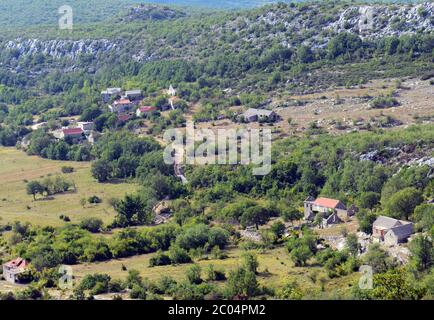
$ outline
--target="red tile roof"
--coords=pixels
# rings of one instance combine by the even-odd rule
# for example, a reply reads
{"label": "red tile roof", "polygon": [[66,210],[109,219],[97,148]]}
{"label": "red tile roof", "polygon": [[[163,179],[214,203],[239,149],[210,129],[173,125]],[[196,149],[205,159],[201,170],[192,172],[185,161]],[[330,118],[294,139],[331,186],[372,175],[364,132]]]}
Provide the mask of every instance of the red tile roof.
{"label": "red tile roof", "polygon": [[65,136],[70,135],[78,135],[83,134],[83,132],[82,128],[70,128],[68,129],[63,129],[63,133]]}
{"label": "red tile roof", "polygon": [[140,112],[147,112],[156,111],[157,109],[156,107],[148,106],[143,106],[139,108]]}
{"label": "red tile roof", "polygon": [[118,121],[124,122],[129,120],[131,117],[130,115],[126,114],[122,114],[118,115]]}
{"label": "red tile roof", "polygon": [[114,104],[117,105],[122,105],[131,104],[131,101],[128,99],[122,99],[115,101]]}
{"label": "red tile roof", "polygon": [[24,259],[20,258],[16,258],[16,259],[10,261],[5,264],[6,267],[15,269],[16,268],[26,268],[28,266],[28,262]]}
{"label": "red tile roof", "polygon": [[334,209],[338,205],[340,201],[338,200],[326,198],[317,198],[314,202],[315,205],[327,208],[332,208]]}

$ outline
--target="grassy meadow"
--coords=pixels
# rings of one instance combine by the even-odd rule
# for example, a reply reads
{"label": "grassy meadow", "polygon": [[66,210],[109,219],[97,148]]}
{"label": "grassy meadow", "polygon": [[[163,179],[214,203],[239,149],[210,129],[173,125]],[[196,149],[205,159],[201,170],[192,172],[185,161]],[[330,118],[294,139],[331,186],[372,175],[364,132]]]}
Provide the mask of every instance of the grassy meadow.
{"label": "grassy meadow", "polygon": [[[108,203],[110,198],[121,197],[125,194],[134,192],[138,187],[133,183],[101,184],[92,178],[90,171],[90,163],[71,162],[47,160],[34,156],[28,156],[24,152],[11,148],[0,147],[0,219],[2,223],[17,221],[28,222],[37,225],[61,226],[65,223],[58,217],[62,214],[69,217],[74,224],[86,217],[99,217],[106,223],[111,222],[114,216],[114,211]],[[26,193],[26,181],[39,180],[43,177],[49,175],[61,174],[62,165],[74,167],[74,173],[64,175],[75,182],[77,188],[76,192],[67,192],[63,194],[58,194],[46,199],[38,195],[35,202],[32,196]],[[79,201],[83,198],[87,198],[95,194],[103,200],[102,204],[94,205],[87,204],[83,207]]]}
{"label": "grassy meadow", "polygon": [[[329,279],[324,272],[324,269],[318,266],[296,267],[290,259],[286,248],[281,247],[277,248],[258,252],[257,256],[259,261],[258,276],[259,283],[268,287],[280,288],[289,281],[296,281],[303,289],[308,291],[317,296],[321,296],[318,283],[322,277],[324,280],[324,290],[330,292],[335,292],[339,291],[343,294],[357,280],[358,274],[356,273],[334,279]],[[72,266],[76,281],[80,281],[86,274],[103,273],[110,275],[114,279],[118,279],[125,280],[128,274],[128,270],[134,269],[139,270],[142,277],[154,281],[158,280],[165,275],[173,277],[177,281],[186,279],[186,271],[192,264],[174,265],[153,267],[149,267],[149,260],[156,254],[154,253],[103,262],[83,264]],[[224,269],[227,277],[230,271],[241,265],[242,260],[241,255],[244,250],[237,248],[231,248],[226,251],[228,257],[225,259],[217,260],[211,259],[195,261],[202,269],[202,277],[206,277],[206,269],[209,264],[213,264],[216,269]],[[127,270],[122,270],[124,265]],[[316,278],[316,282],[312,281]]]}

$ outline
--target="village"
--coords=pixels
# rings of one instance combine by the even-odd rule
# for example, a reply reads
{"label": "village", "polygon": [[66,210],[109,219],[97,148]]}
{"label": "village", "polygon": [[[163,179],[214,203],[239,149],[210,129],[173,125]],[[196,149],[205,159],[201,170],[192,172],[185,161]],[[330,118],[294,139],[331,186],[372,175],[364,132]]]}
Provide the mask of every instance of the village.
{"label": "village", "polygon": [[[151,115],[161,116],[161,112],[173,111],[177,109],[176,101],[179,100],[176,89],[171,85],[164,93],[168,103],[160,106],[146,105],[143,93],[141,89],[127,90],[120,88],[108,88],[101,92],[101,102],[107,106],[107,111],[116,116],[116,125],[120,128],[131,120],[145,118]],[[81,144],[85,143],[94,144],[104,133],[96,130],[94,121],[80,121],[75,118],[67,118],[68,125],[53,130],[49,130],[48,133],[58,140],[64,140],[71,144]],[[279,115],[272,110],[262,109],[250,108],[243,112],[233,112],[235,123],[249,123],[256,122],[261,123],[265,122],[272,123],[281,119]],[[48,122],[38,122],[31,126],[32,131],[47,127]],[[24,150],[27,148],[30,142],[25,138],[21,144]],[[221,115],[217,120],[223,120],[227,116]]]}

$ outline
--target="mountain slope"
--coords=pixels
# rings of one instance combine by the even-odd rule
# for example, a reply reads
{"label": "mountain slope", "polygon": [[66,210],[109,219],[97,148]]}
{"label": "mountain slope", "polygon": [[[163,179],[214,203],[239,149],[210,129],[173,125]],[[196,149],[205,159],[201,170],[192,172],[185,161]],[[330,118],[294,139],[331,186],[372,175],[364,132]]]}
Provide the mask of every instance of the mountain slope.
{"label": "mountain slope", "polygon": [[[199,8],[228,9],[251,8],[279,2],[303,2],[303,0],[222,0],[215,1],[201,0],[94,0],[90,1],[86,0],[76,0],[72,2],[66,2],[63,0],[2,0],[0,3],[0,28],[8,28],[29,26],[36,25],[57,25],[59,15],[57,12],[58,8],[66,4],[71,6],[74,12],[74,19],[75,23],[88,23],[101,21],[110,17],[129,6],[142,3],[151,3],[174,6],[185,6]],[[421,2],[419,1],[392,1],[395,2]]]}

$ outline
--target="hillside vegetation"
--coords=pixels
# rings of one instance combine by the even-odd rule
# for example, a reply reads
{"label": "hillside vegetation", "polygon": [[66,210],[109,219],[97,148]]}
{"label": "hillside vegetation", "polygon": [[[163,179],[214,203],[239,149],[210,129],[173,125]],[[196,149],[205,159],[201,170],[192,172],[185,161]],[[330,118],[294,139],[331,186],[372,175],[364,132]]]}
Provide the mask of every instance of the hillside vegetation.
{"label": "hillside vegetation", "polygon": [[[6,30],[0,34],[0,183],[0,257],[0,263],[20,256],[30,262],[30,267],[20,276],[25,285],[0,299],[40,299],[54,297],[81,300],[97,297],[148,299],[351,299],[417,300],[434,298],[434,102],[434,3],[408,4],[341,2],[278,3],[242,10],[203,10],[145,5],[118,11],[127,1],[118,1],[109,11],[88,12],[71,32],[38,25],[49,21],[43,17],[33,26]],[[175,127],[183,132],[190,119],[198,129],[272,129],[271,171],[263,176],[253,175],[254,164],[168,164],[163,160],[164,132]],[[394,246],[374,243],[373,223],[381,216],[412,222],[413,234]],[[307,220],[303,213],[307,197],[325,197],[327,203],[339,203]],[[71,265],[78,274],[73,289],[60,290],[58,266]],[[358,285],[360,266],[370,265],[374,273],[374,290],[361,290]],[[360,29],[367,5],[373,12],[373,28]],[[110,94],[108,88],[120,87],[133,101]],[[353,212],[340,219],[336,218],[343,204]],[[271,115],[250,120],[246,111]],[[93,7],[103,9],[114,1],[97,2]],[[79,2],[77,8],[86,9],[91,2]],[[323,221],[331,217],[338,223],[331,226]],[[31,24],[16,16],[18,23]]]}

